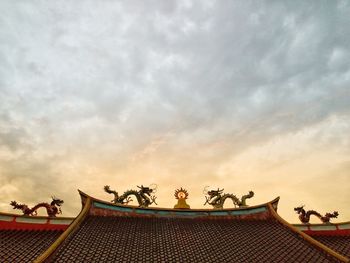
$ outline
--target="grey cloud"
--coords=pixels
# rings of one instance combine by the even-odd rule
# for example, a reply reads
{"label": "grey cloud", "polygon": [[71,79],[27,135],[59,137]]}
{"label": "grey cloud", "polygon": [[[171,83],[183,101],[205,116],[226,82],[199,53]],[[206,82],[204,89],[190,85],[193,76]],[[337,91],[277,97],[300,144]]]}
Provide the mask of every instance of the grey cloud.
{"label": "grey cloud", "polygon": [[[14,32],[13,41],[21,52],[9,58],[21,59],[24,63],[14,61],[23,76],[11,75],[21,82],[15,90],[23,86],[29,90],[23,95],[30,97],[45,92],[59,99],[53,102],[59,109],[64,100],[85,100],[94,105],[98,115],[115,121],[128,115],[138,117],[146,110],[154,116],[161,114],[170,119],[177,117],[193,120],[196,126],[199,120],[210,123],[220,117],[236,122],[251,115],[268,114],[289,104],[293,105],[316,101],[323,97],[332,97],[333,90],[326,86],[327,76],[336,74],[326,66],[343,68],[337,77],[345,76],[346,60],[339,58],[339,50],[344,54],[349,51],[345,45],[348,28],[338,22],[346,19],[336,4],[322,5],[299,3],[291,5],[278,4],[268,5],[249,3],[215,3],[207,9],[196,3],[190,8],[163,5],[145,6],[104,4],[92,12],[89,5],[83,7],[81,17],[62,5],[50,5],[49,10],[41,9],[34,11],[29,4],[16,9],[12,7],[14,17],[8,16],[6,22],[13,27],[18,23],[24,26],[24,36]],[[164,60],[175,55],[179,62],[169,66],[164,65]],[[189,34],[182,30],[185,23],[192,23],[194,28]],[[206,30],[200,29],[209,21],[211,26]],[[28,18],[33,11],[37,14],[36,18]],[[19,42],[16,38],[23,38],[30,41]],[[174,34],[173,38],[169,39],[167,33]],[[127,30],[123,30],[123,25],[128,25]],[[153,80],[147,84],[147,77]],[[322,76],[321,83],[316,80]]]}
{"label": "grey cloud", "polygon": [[26,138],[24,131],[21,129],[12,129],[12,130],[4,132],[0,132],[0,145],[7,147],[12,151],[15,151],[20,148],[23,147],[26,142],[25,141],[25,136]]}
{"label": "grey cloud", "polygon": [[[96,2],[23,2],[1,1],[0,10],[4,10],[0,20],[0,121],[15,128],[0,131],[0,141],[11,150],[22,149],[27,157],[5,164],[7,182],[14,176],[9,171],[18,164],[35,163],[34,152],[42,156],[42,162],[55,162],[53,156],[60,156],[60,164],[64,165],[63,157],[67,152],[84,156],[90,154],[106,158],[120,168],[130,155],[140,151],[156,138],[168,134],[165,145],[175,153],[190,148],[196,143],[204,145],[223,140],[227,144],[218,155],[230,157],[254,145],[271,139],[280,134],[294,132],[323,121],[332,116],[349,116],[349,95],[350,30],[348,26],[350,8],[348,2],[310,2],[298,1],[288,2],[246,1],[178,1],[170,2],[156,1],[116,3],[112,1]],[[35,166],[34,170],[61,173],[51,167]],[[34,174],[29,176],[36,185],[41,177]]]}

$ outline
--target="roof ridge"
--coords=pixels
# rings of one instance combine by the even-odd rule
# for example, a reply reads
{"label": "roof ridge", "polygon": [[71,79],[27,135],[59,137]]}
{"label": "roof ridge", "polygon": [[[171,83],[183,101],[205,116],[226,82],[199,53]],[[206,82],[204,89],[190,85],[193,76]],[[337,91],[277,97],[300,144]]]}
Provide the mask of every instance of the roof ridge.
{"label": "roof ridge", "polygon": [[342,262],[350,262],[350,259],[342,255],[321,243],[310,236],[306,234],[291,224],[289,223],[278,214],[271,204],[268,204],[268,208],[275,219],[282,224],[298,235],[313,246],[325,252],[331,256]]}
{"label": "roof ridge", "polygon": [[162,217],[176,217],[199,218],[205,217],[215,219],[213,218],[235,217],[243,219],[250,219],[254,218],[265,219],[271,216],[267,205],[270,204],[276,209],[280,198],[278,197],[268,202],[262,204],[251,206],[236,208],[212,209],[180,209],[170,208],[148,207],[140,207],[128,205],[111,203],[91,196],[81,191],[78,191],[82,199],[90,198],[92,203],[89,213],[91,215],[103,215],[118,216],[123,215],[147,217],[151,216]]}
{"label": "roof ridge", "polygon": [[111,207],[115,207],[130,208],[131,210],[135,210],[140,209],[140,210],[159,211],[171,211],[198,212],[202,212],[223,211],[223,212],[251,210],[258,208],[265,207],[269,204],[272,204],[276,208],[280,199],[280,197],[279,196],[270,201],[263,203],[255,205],[251,205],[243,207],[233,208],[214,209],[212,208],[199,208],[181,209],[177,209],[170,207],[141,207],[133,205],[119,204],[112,203],[101,199],[96,198],[86,193],[79,190],[79,193],[82,198],[89,198],[94,202],[102,203],[107,205]]}

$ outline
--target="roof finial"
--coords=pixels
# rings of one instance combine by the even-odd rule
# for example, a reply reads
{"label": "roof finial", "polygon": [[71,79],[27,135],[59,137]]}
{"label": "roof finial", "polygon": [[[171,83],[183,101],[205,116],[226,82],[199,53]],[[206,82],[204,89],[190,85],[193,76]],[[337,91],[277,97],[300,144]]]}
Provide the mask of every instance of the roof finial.
{"label": "roof finial", "polygon": [[189,195],[187,190],[181,187],[180,189],[176,189],[174,195],[175,197],[178,201],[174,208],[179,209],[190,209],[190,207],[186,202],[187,197],[188,199],[188,195]]}

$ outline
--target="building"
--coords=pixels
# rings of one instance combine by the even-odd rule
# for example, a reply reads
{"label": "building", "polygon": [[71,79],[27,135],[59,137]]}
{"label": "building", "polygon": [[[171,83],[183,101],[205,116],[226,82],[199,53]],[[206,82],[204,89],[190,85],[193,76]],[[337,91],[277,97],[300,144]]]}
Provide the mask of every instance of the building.
{"label": "building", "polygon": [[0,262],[349,262],[350,254],[350,223],[307,225],[291,225],[277,214],[279,198],[261,205],[228,209],[175,209],[140,207],[116,204],[99,200],[79,191],[82,202],[82,210],[76,218],[29,216],[23,216],[4,213],[0,213]]}

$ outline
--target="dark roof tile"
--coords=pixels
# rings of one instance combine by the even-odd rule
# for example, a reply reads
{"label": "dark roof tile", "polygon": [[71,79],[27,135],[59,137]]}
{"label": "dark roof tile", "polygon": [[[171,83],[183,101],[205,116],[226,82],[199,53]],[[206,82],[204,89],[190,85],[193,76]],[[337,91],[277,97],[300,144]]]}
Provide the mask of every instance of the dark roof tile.
{"label": "dark roof tile", "polygon": [[25,230],[0,230],[0,262],[31,262],[35,259],[49,247],[59,236],[63,232],[58,230],[52,231],[47,231]]}
{"label": "dark roof tile", "polygon": [[337,252],[345,256],[350,257],[350,236],[322,236],[314,235],[313,238],[327,246]]}
{"label": "dark roof tile", "polygon": [[69,261],[80,262],[217,262],[334,262],[322,251],[317,249],[288,228],[274,220],[267,220],[193,219],[189,218],[131,217],[116,217],[88,216],[77,231],[65,241],[54,256],[54,262],[65,262]]}

